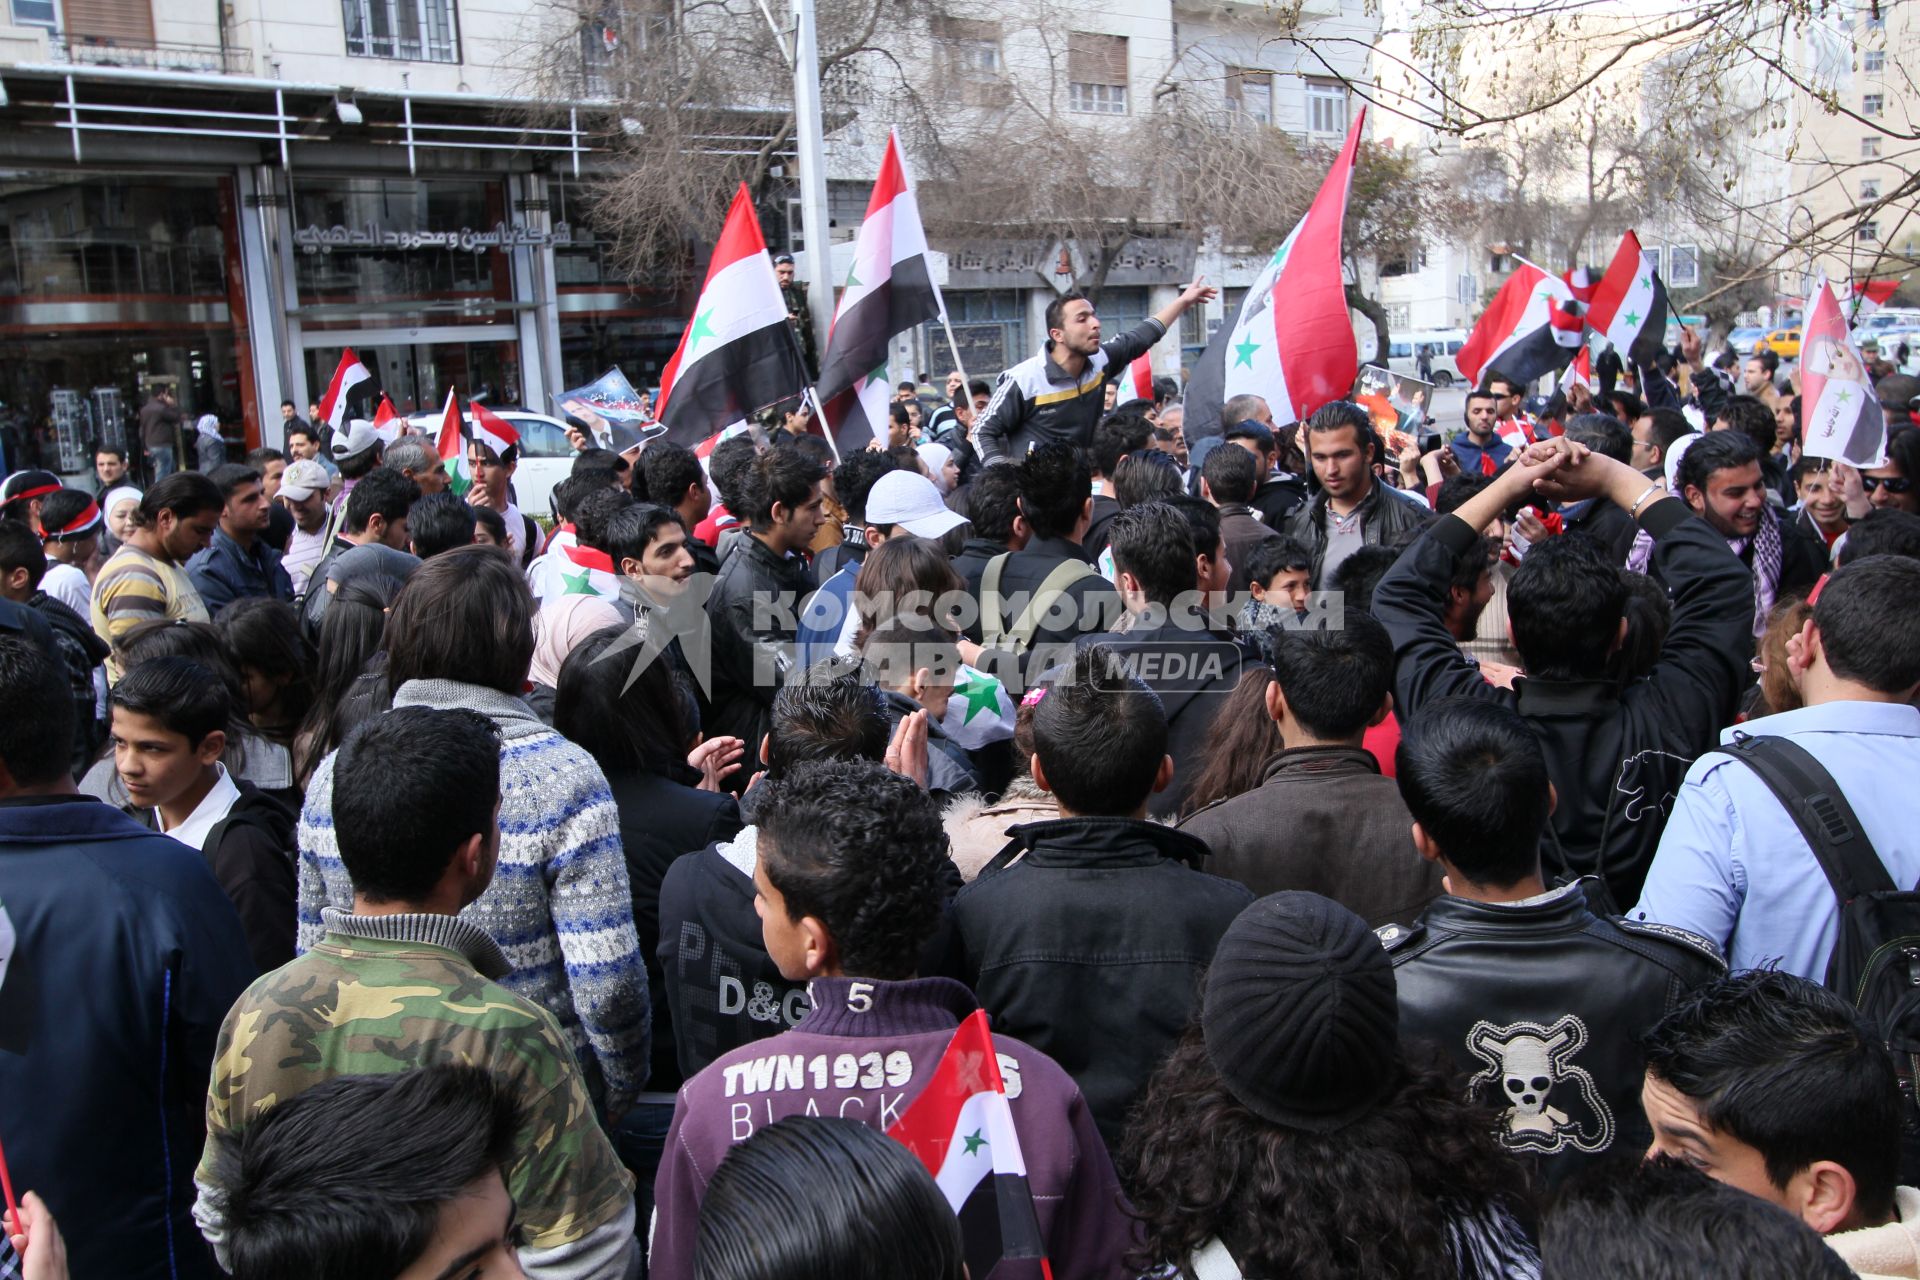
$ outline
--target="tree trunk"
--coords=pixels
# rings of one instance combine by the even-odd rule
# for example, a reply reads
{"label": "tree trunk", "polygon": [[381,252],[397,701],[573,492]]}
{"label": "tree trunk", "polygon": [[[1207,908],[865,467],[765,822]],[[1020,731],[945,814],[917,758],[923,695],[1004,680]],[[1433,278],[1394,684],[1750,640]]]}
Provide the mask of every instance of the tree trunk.
{"label": "tree trunk", "polygon": [[1390,340],[1388,315],[1383,305],[1361,293],[1355,284],[1346,284],[1345,295],[1349,307],[1365,316],[1373,325],[1376,337],[1375,352],[1370,362],[1384,368],[1389,367]]}

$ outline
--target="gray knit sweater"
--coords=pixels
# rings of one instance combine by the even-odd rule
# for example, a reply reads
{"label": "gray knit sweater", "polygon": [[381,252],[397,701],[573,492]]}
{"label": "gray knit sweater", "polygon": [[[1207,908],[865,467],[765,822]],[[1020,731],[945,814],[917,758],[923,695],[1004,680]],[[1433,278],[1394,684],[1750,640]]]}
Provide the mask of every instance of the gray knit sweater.
{"label": "gray knit sweater", "polygon": [[[393,705],[470,709],[489,717],[502,731],[500,856],[491,886],[460,915],[487,931],[513,966],[503,985],[552,1012],[568,1039],[594,1099],[611,1118],[621,1116],[644,1085],[649,1061],[650,1003],[615,807],[604,774],[590,756],[539,721],[523,701],[481,686],[445,680],[413,680],[396,690]],[[351,910],[352,887],[339,855],[332,818],[332,754],[312,775],[298,831],[300,855],[297,951],[304,953],[323,937],[322,907]]]}

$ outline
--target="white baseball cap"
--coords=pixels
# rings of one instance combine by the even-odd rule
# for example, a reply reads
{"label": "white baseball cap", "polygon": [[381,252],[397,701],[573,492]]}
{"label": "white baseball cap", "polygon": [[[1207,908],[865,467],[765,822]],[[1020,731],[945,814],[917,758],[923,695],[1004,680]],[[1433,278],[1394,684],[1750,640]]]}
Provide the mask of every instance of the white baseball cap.
{"label": "white baseball cap", "polygon": [[329,488],[330,480],[325,468],[315,459],[299,459],[290,463],[282,474],[279,494],[295,501],[303,501],[316,493],[323,493]]}
{"label": "white baseball cap", "polygon": [[360,454],[382,443],[384,439],[370,421],[363,419],[352,419],[345,432],[336,432],[331,444],[331,456],[338,461]]}
{"label": "white baseball cap", "polygon": [[915,471],[897,470],[884,475],[872,486],[866,506],[866,523],[899,525],[917,537],[936,538],[967,522],[966,518],[954,512],[945,505],[932,481]]}

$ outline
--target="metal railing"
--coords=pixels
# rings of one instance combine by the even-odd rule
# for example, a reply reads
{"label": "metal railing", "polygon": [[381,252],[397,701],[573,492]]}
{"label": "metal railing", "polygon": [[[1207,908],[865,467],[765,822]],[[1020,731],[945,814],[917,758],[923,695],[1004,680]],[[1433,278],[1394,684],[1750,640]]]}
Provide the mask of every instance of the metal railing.
{"label": "metal railing", "polygon": [[249,49],[171,42],[121,43],[108,38],[68,35],[55,36],[49,40],[50,55],[53,61],[85,65],[127,67],[156,70],[203,71],[251,77],[254,69],[253,53]]}

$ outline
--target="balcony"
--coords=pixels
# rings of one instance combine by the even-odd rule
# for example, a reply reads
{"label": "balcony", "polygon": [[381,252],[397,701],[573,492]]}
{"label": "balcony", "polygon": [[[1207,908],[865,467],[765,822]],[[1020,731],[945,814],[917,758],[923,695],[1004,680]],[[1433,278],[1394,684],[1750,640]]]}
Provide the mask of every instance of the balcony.
{"label": "balcony", "polygon": [[163,42],[121,42],[108,38],[71,35],[52,35],[49,40],[49,51],[52,61],[91,66],[104,66],[173,71],[205,72],[249,76],[255,71],[252,50],[219,46]]}

